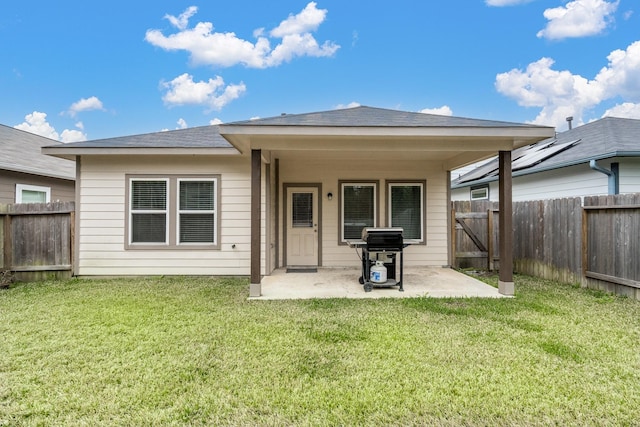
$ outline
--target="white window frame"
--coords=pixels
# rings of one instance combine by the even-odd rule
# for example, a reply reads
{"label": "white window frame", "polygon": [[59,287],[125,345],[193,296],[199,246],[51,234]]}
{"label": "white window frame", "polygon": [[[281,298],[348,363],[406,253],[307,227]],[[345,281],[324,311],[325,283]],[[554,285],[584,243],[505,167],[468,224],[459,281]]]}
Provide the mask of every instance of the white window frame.
{"label": "white window frame", "polygon": [[344,219],[345,197],[345,187],[355,187],[353,186],[369,187],[373,187],[373,227],[377,226],[378,222],[378,181],[340,181],[340,244],[346,244],[348,239],[345,238],[345,223]]}
{"label": "white window frame", "polygon": [[15,201],[17,203],[23,203],[23,191],[31,191],[36,192],[45,193],[45,203],[50,203],[51,197],[51,188],[49,187],[33,185],[23,184],[16,184],[16,188]]}
{"label": "white window frame", "polygon": [[[217,201],[219,196],[218,193],[218,179],[214,177],[205,177],[201,178],[177,178],[176,201],[177,210],[176,219],[176,241],[177,245],[195,245],[199,246],[206,245],[217,245],[218,237],[217,223],[218,221]],[[180,183],[187,182],[213,182],[213,209],[209,210],[184,210],[180,209]],[[181,242],[180,236],[181,214],[209,214],[213,215],[214,224],[213,231],[213,238],[212,242]]]}
{"label": "white window frame", "polygon": [[470,200],[474,201],[475,200],[488,200],[489,198],[489,186],[487,185],[485,186],[471,187],[470,190]]}
{"label": "white window frame", "polygon": [[[165,246],[169,244],[169,208],[171,204],[171,195],[170,180],[167,178],[157,178],[133,177],[129,179],[129,186],[128,215],[129,227],[128,244],[133,247],[136,246]],[[164,210],[135,210],[132,208],[133,204],[133,182],[148,182],[150,181],[161,181],[166,183],[166,202]],[[133,218],[134,214],[157,214],[160,213],[164,213],[165,217],[165,242],[133,242]]]}
{"label": "white window frame", "polygon": [[[221,250],[221,221],[220,217],[221,207],[221,174],[215,174],[134,174],[125,174],[125,214],[126,218],[125,222],[124,245],[125,250],[194,250],[198,251]],[[214,183],[214,232],[214,242],[190,242],[180,243],[179,226],[180,217],[179,204],[180,181],[210,181]],[[135,181],[161,181],[166,182],[166,203],[165,210],[132,210],[132,186]],[[133,220],[132,216],[137,213],[164,213],[166,224],[165,242],[138,242],[132,243],[133,231]],[[193,212],[200,213],[209,211],[184,211],[184,213]]]}
{"label": "white window frame", "polygon": [[421,243],[425,241],[425,220],[426,216],[425,207],[425,182],[399,181],[387,182],[388,187],[387,200],[388,209],[387,212],[388,223],[390,227],[394,227],[392,211],[393,211],[392,201],[392,187],[419,187],[420,201],[420,238],[409,238],[415,241]]}

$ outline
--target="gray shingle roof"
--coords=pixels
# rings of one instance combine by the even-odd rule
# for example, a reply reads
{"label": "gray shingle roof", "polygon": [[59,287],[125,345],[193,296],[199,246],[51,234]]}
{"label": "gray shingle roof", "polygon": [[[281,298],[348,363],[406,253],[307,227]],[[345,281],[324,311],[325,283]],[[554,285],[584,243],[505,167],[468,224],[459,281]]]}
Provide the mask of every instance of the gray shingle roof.
{"label": "gray shingle roof", "polygon": [[[565,145],[565,149],[560,150],[547,157],[542,156],[540,161],[523,168],[518,171],[514,168],[514,176],[522,175],[584,163],[594,160],[615,157],[640,157],[640,120],[610,117],[606,117],[558,134],[555,138],[549,138],[531,146],[523,147],[513,151],[512,158],[514,163],[525,154],[543,145],[553,142],[550,148]],[[453,181],[453,186],[467,185],[496,179],[498,163],[495,159],[473,170]]]}
{"label": "gray shingle roof", "polygon": [[239,125],[270,126],[314,126],[321,127],[325,126],[364,127],[535,127],[537,126],[509,122],[475,119],[410,112],[364,106],[302,114],[289,114],[268,118],[242,121],[229,123],[228,126]]}
{"label": "gray shingle roof", "polygon": [[202,126],[191,128],[127,136],[118,137],[64,144],[64,147],[74,148],[232,148],[232,145],[219,134],[218,126]]}
{"label": "gray shingle roof", "polygon": [[10,127],[4,125],[0,125],[0,169],[51,177],[71,180],[75,180],[75,162],[68,160],[56,158],[42,154],[42,147],[55,145],[60,146],[63,144],[54,140]]}

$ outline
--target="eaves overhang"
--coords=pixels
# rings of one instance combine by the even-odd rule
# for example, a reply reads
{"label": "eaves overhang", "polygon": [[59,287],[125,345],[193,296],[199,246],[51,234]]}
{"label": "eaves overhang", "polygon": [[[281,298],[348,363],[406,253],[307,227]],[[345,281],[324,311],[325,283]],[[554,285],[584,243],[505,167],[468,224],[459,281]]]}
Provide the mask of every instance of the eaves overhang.
{"label": "eaves overhang", "polygon": [[253,149],[276,150],[342,150],[347,151],[365,147],[369,150],[404,150],[427,151],[451,150],[462,151],[511,150],[537,142],[555,135],[554,128],[541,126],[485,127],[462,126],[458,127],[411,127],[381,126],[377,127],[345,126],[276,126],[272,125],[230,124],[219,126],[220,134],[243,154]]}
{"label": "eaves overhang", "polygon": [[186,156],[197,155],[220,156],[240,155],[239,151],[232,147],[227,148],[213,147],[146,147],[142,148],[128,147],[120,147],[116,148],[108,147],[76,147],[52,146],[50,147],[43,147],[42,152],[44,154],[66,159],[74,160],[79,156],[86,156],[93,155],[97,156],[116,155],[138,156],[143,155],[166,156]]}

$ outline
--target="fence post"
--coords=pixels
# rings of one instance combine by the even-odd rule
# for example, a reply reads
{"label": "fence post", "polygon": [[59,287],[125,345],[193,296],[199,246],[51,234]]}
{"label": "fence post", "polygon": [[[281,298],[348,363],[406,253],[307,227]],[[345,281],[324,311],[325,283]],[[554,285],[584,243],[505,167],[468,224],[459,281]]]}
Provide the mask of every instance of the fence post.
{"label": "fence post", "polygon": [[4,215],[3,222],[3,270],[11,270],[12,264],[12,251],[11,226],[11,216],[7,213]]}
{"label": "fence post", "polygon": [[493,210],[490,206],[487,212],[487,261],[488,271],[494,271],[493,250],[493,235],[494,231],[493,220]]}
{"label": "fence post", "polygon": [[451,217],[450,221],[451,225],[451,249],[450,253],[451,261],[451,265],[455,268],[459,267],[458,266],[456,252],[457,254],[456,231],[456,218],[455,220],[456,211],[454,206],[452,202],[451,211]]}

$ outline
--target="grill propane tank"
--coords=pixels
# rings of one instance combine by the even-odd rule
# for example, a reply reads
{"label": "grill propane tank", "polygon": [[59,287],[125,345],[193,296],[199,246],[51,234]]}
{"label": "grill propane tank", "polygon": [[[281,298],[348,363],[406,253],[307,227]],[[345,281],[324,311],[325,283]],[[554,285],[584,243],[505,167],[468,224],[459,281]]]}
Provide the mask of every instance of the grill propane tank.
{"label": "grill propane tank", "polygon": [[370,281],[374,283],[385,283],[387,280],[387,269],[384,265],[384,261],[376,261],[375,265],[371,267],[370,272]]}

